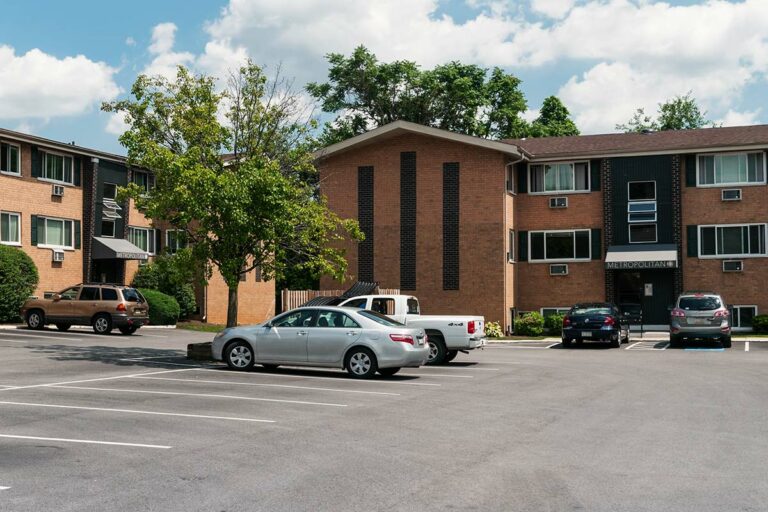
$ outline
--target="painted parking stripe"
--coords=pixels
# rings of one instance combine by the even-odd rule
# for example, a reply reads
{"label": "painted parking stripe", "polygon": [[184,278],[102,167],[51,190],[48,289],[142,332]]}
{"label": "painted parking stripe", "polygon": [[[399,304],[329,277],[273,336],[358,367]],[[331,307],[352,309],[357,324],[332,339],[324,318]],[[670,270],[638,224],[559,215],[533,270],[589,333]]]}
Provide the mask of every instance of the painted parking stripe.
{"label": "painted parking stripe", "polygon": [[655,341],[642,341],[636,342],[626,347],[625,350],[640,350],[653,351],[651,350],[661,351],[665,350],[670,346],[669,342],[665,342],[657,340]]}
{"label": "painted parking stripe", "polygon": [[428,373],[399,373],[398,375],[404,376],[415,377],[430,377],[451,378],[473,379],[476,376],[471,375],[441,374],[436,374],[426,372]]}
{"label": "painted parking stripe", "polygon": [[5,486],[0,486],[0,491],[8,490],[12,488],[11,487]]}
{"label": "painted parking stripe", "polygon": [[4,405],[30,407],[55,408],[115,413],[163,416],[190,418],[248,422],[261,423],[275,423],[274,420],[238,417],[202,415],[139,410],[111,408],[104,408],[55,404],[50,404],[23,402],[0,401],[0,404]]}
{"label": "painted parking stripe", "polygon": [[[330,377],[320,376],[308,376],[285,373],[235,372],[228,373],[228,374],[248,377],[263,378],[277,377],[312,380],[319,380],[348,383],[361,384],[376,384],[399,385],[411,386],[434,387],[439,387],[443,385],[432,383],[406,382],[388,379],[378,379],[368,380],[347,378],[347,374],[340,372],[334,372],[337,376]],[[199,368],[197,369],[190,369],[190,371],[201,371],[223,373],[222,369],[206,368]]]}
{"label": "painted parking stripe", "polygon": [[745,343],[745,352],[748,352],[750,347],[750,343],[751,342],[747,341]]}
{"label": "painted parking stripe", "polygon": [[[59,438],[43,437],[18,435],[0,434],[0,438],[6,438],[28,440],[48,441],[57,442],[78,443],[117,446],[133,447],[159,449],[171,449],[171,446],[118,442],[98,441],[94,440],[76,439]],[[10,489],[10,487],[0,487],[0,490],[5,490]]]}
{"label": "painted parking stripe", "polygon": [[22,341],[22,339],[30,338],[33,342],[35,338],[36,339],[45,339],[61,341],[63,340],[70,341],[82,341],[82,338],[65,338],[53,336],[35,335],[27,335],[29,334],[21,335],[14,335],[6,333],[3,333],[4,336],[16,336],[12,338],[5,338],[4,340],[10,340],[18,342]]}
{"label": "painted parking stripe", "polygon": [[[147,364],[167,365],[178,366],[186,367],[190,369],[199,368],[216,368],[216,366],[208,365],[191,364],[183,363],[176,363],[165,361],[150,361],[145,358],[119,358],[118,361],[133,362],[141,362]],[[162,356],[170,358],[177,356]]]}
{"label": "painted parking stripe", "polygon": [[106,377],[90,379],[87,379],[72,381],[47,383],[23,386],[14,386],[0,389],[0,392],[5,391],[10,391],[24,389],[38,388],[59,385],[64,385],[103,381],[120,379],[134,377],[144,375],[154,375],[168,373],[188,371],[192,369],[175,369],[173,370],[166,370],[155,372],[143,372]]}
{"label": "painted parking stripe", "polygon": [[150,394],[158,395],[175,396],[184,396],[204,398],[210,398],[240,400],[279,403],[320,406],[337,407],[347,407],[346,404],[329,403],[293,400],[264,398],[260,397],[249,397],[229,395],[209,394],[178,392],[115,388],[102,388],[60,385],[48,387],[60,389],[84,390],[123,393]]}
{"label": "painted parking stripe", "polygon": [[219,381],[196,379],[184,379],[155,377],[135,377],[134,380],[154,380],[212,384],[249,386],[266,387],[296,389],[346,393],[374,395],[401,396],[400,393],[356,390],[340,389],[305,386],[274,384],[246,382]]}
{"label": "painted parking stripe", "polygon": [[684,351],[695,351],[714,352],[723,352],[726,350],[723,348],[685,348]]}

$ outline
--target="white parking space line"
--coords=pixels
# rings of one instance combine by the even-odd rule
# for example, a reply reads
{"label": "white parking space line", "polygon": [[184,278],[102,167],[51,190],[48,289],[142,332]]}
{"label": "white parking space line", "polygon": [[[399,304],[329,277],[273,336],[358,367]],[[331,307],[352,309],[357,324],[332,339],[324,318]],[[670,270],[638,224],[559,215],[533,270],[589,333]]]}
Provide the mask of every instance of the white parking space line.
{"label": "white parking space line", "polygon": [[[142,362],[146,364],[170,365],[175,366],[180,366],[187,367],[191,369],[196,368],[214,368],[214,366],[208,365],[200,365],[181,363],[176,363],[164,361],[152,361],[146,360],[149,358],[121,358],[117,361],[136,362]],[[161,356],[167,358],[182,357],[184,356]]]}
{"label": "white parking space line", "polygon": [[670,346],[669,342],[664,342],[660,340],[656,340],[654,341],[644,341],[636,342],[626,347],[625,350],[634,350],[657,351],[661,351],[665,350]]}
{"label": "white parking space line", "polygon": [[[409,386],[440,387],[442,384],[430,383],[405,382],[394,380],[384,379],[368,380],[346,378],[346,374],[339,372],[334,372],[337,376],[332,377],[318,376],[309,376],[285,373],[267,373],[251,372],[247,373],[239,372],[231,372],[230,375],[235,375],[260,378],[278,377],[299,379],[318,380],[346,383],[401,385]],[[216,372],[220,374],[224,374],[223,370],[210,368],[199,368],[196,370],[191,368],[190,371],[197,371]]]}
{"label": "white parking space line", "polygon": [[22,339],[30,338],[32,342],[35,339],[44,339],[62,341],[62,340],[71,341],[82,341],[82,338],[63,338],[54,336],[32,335],[15,335],[4,333],[4,336],[16,336],[13,338],[6,338],[2,341],[26,342]]}
{"label": "white parking space line", "polygon": [[146,334],[142,332],[138,334],[135,334],[135,336],[142,337],[164,338],[168,338],[169,337],[164,335]]}
{"label": "white parking space line", "polygon": [[745,344],[745,352],[748,352],[750,347],[750,345],[749,341],[746,341]]}
{"label": "white parking space line", "polygon": [[177,372],[188,371],[193,369],[175,369],[173,370],[167,370],[156,372],[144,372],[105,377],[72,381],[48,383],[22,386],[14,386],[0,389],[0,392],[7,391],[45,387],[59,385],[77,384],[81,383],[94,382],[127,378],[145,375],[154,375]]}
{"label": "white parking space line", "polygon": [[59,389],[85,390],[96,391],[122,393],[151,394],[156,395],[197,397],[202,398],[211,398],[265,402],[320,406],[335,407],[347,407],[346,404],[329,403],[293,400],[264,398],[260,397],[249,397],[228,395],[193,393],[162,391],[129,389],[119,388],[104,388],[59,385],[48,387]]}
{"label": "white parking space line", "polygon": [[436,368],[432,367],[422,367],[418,370],[424,370],[432,368],[442,370],[452,370],[459,371],[463,370],[476,371],[499,371],[499,368],[481,368],[469,366],[461,366],[463,365],[452,366],[449,364],[446,366],[441,366]]}
{"label": "white parking space line", "polygon": [[[6,438],[28,440],[48,441],[57,442],[78,443],[116,446],[133,447],[159,449],[171,449],[171,446],[144,444],[117,442],[97,441],[93,440],[75,439],[40,437],[32,436],[12,435],[0,434],[0,438]],[[10,487],[0,487],[0,490],[5,490],[10,489]]]}
{"label": "white parking space line", "polygon": [[451,378],[455,378],[472,379],[476,377],[469,375],[443,374],[436,374],[426,372],[428,373],[398,373],[398,375],[413,377],[430,377]]}
{"label": "white parking space line", "polygon": [[340,389],[304,386],[274,384],[243,382],[221,381],[194,379],[183,379],[156,377],[135,377],[134,380],[149,380],[172,381],[195,383],[215,384],[224,385],[268,387],[322,391],[359,394],[394,396],[401,396],[400,393]]}
{"label": "white parking space line", "polygon": [[78,410],[129,414],[150,415],[189,418],[249,422],[262,423],[275,423],[274,420],[238,417],[203,415],[140,410],[109,408],[105,408],[78,406],[55,404],[49,404],[22,402],[0,401],[1,405],[19,406],[28,407],[54,408]]}
{"label": "white parking space line", "polygon": [[0,491],[8,490],[12,488],[10,487],[4,486],[0,486]]}

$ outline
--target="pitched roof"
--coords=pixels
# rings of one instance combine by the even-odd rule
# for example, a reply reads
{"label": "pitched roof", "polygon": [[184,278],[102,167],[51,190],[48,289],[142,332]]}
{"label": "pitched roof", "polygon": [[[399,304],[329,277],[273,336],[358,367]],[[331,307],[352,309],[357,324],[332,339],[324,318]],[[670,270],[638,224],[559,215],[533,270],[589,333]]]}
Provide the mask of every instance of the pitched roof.
{"label": "pitched roof", "polygon": [[66,143],[3,128],[0,128],[0,138],[4,138],[40,146],[41,147],[74,153],[87,156],[115,161],[123,163],[127,162],[127,157],[98,150],[75,145],[74,143]]}
{"label": "pitched roof", "polygon": [[520,153],[514,142],[497,141],[478,137],[470,136],[406,121],[398,120],[376,128],[367,132],[321,149],[314,153],[315,159],[323,159],[335,154],[344,152],[358,146],[370,144],[388,138],[406,133],[412,133],[430,136],[474,146],[497,151],[520,158]]}
{"label": "pitched roof", "polygon": [[755,146],[768,146],[768,125],[695,129],[642,133],[631,133],[521,139],[510,139],[502,141],[517,146],[533,159],[573,157],[586,157],[649,153],[680,153],[710,150],[745,148]]}

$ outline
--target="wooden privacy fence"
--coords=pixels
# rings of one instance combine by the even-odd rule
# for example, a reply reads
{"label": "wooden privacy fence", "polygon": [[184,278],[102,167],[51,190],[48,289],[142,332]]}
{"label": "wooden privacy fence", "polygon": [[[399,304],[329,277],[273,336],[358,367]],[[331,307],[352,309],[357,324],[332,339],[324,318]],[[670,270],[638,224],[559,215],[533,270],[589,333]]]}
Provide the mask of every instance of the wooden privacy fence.
{"label": "wooden privacy fence", "polygon": [[[339,297],[347,291],[345,290],[289,290],[285,289],[281,291],[282,305],[282,312],[298,307],[310,300],[314,298],[323,296],[328,297]],[[388,289],[380,288],[376,294],[389,295],[396,295],[400,294],[400,289]]]}

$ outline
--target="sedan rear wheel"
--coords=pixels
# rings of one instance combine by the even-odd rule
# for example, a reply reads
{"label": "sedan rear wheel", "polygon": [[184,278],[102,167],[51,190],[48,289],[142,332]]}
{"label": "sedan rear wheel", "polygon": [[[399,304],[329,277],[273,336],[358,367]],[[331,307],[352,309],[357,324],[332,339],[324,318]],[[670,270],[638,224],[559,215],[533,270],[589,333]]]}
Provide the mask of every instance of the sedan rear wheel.
{"label": "sedan rear wheel", "polygon": [[620,333],[617,332],[612,336],[611,341],[611,347],[614,348],[621,348],[621,337]]}
{"label": "sedan rear wheel", "polygon": [[360,347],[352,350],[347,357],[346,367],[351,376],[362,379],[367,379],[372,377],[378,369],[378,365],[374,354],[366,348]]}
{"label": "sedan rear wheel", "polygon": [[571,341],[573,341],[569,338],[562,338],[562,343],[563,347],[568,348],[571,346]]}
{"label": "sedan rear wheel", "polygon": [[243,371],[250,370],[254,364],[254,357],[253,350],[248,342],[242,341],[237,341],[227,346],[225,350],[224,358],[229,368],[239,371]]}

